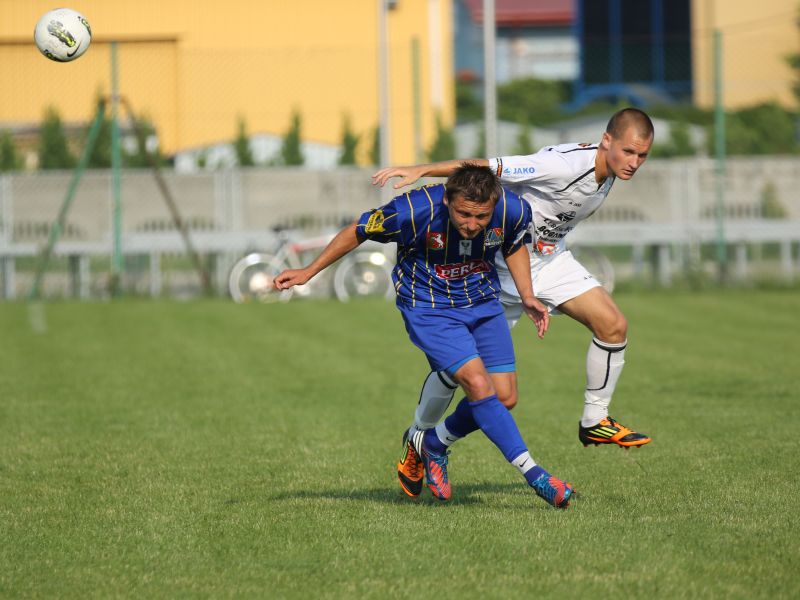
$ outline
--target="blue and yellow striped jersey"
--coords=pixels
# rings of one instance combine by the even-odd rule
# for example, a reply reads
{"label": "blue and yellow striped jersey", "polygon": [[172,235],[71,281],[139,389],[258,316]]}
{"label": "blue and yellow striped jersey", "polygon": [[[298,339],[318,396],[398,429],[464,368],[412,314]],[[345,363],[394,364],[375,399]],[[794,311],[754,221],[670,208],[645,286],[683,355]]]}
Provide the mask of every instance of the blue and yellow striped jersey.
{"label": "blue and yellow striped jersey", "polygon": [[531,210],[529,204],[511,191],[504,189],[487,228],[474,239],[464,239],[450,221],[448,209],[443,202],[446,187],[442,184],[421,187],[396,197],[384,206],[361,214],[357,226],[357,233],[360,238],[386,243],[397,242],[397,263],[392,273],[399,302],[412,306],[439,308],[464,307],[499,297],[500,285],[494,262],[498,249],[506,256],[519,247],[531,223]]}

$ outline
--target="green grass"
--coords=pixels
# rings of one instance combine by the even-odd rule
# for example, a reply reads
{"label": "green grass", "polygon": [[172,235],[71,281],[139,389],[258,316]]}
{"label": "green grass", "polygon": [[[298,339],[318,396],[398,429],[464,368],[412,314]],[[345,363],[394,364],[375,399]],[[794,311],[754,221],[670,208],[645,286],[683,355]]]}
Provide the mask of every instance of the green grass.
{"label": "green grass", "polygon": [[528,323],[515,329],[522,399],[514,414],[536,460],[576,485],[581,495],[566,512],[551,509],[528,489],[519,475],[481,434],[457,444],[451,460],[452,502],[442,506],[426,495],[416,502],[403,497],[393,475],[402,429],[409,423],[427,365],[409,341],[391,302],[300,302],[277,306],[238,306],[220,301],[189,302],[53,303],[36,320],[24,304],[0,304],[0,390],[0,597],[83,598],[259,597],[264,598],[439,598],[628,597],[796,598],[800,593],[798,374],[800,350],[799,293],[793,291],[700,293],[668,293],[618,296],[630,322],[630,346],[611,414],[651,435],[655,441],[644,449],[583,448],[577,440],[588,335],[565,316],[555,319],[545,341],[537,341]]}

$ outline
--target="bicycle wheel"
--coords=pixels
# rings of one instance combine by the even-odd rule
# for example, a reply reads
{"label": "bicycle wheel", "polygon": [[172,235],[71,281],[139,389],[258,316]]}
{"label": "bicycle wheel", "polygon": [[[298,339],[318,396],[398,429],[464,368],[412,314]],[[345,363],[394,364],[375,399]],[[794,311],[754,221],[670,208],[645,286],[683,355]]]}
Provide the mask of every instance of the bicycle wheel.
{"label": "bicycle wheel", "polygon": [[586,246],[579,246],[577,247],[571,247],[570,250],[575,258],[593,275],[609,294],[612,294],[615,286],[615,270],[612,262],[603,254],[594,248]]}
{"label": "bicycle wheel", "polygon": [[268,303],[278,301],[286,302],[292,297],[293,289],[279,291],[274,288],[273,283],[275,277],[286,268],[285,263],[273,255],[262,253],[252,253],[245,256],[235,263],[231,270],[229,277],[229,291],[232,298],[236,303],[257,302]]}
{"label": "bicycle wheel", "polygon": [[346,257],[335,271],[334,278],[334,291],[337,298],[344,302],[353,297],[377,296],[392,299],[395,295],[394,285],[392,279],[392,268],[385,254],[376,251],[374,252],[362,252]]}

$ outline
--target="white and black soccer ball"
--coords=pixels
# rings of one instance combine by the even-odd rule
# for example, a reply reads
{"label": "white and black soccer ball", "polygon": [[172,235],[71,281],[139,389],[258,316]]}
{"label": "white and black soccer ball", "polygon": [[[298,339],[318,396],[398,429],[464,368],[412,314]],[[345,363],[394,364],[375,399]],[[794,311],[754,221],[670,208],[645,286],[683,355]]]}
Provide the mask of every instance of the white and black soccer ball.
{"label": "white and black soccer ball", "polygon": [[44,56],[54,61],[67,62],[77,59],[86,52],[90,44],[92,35],[90,26],[86,18],[76,11],[66,8],[59,8],[48,12],[40,18],[35,27],[34,34],[35,43]]}

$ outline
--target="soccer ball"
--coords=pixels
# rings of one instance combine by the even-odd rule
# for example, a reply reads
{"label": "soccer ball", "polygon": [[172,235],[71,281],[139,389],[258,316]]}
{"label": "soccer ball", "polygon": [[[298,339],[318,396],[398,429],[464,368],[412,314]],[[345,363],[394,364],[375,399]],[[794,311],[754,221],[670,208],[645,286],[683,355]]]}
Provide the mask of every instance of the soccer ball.
{"label": "soccer ball", "polygon": [[82,15],[72,9],[60,8],[51,11],[42,16],[35,26],[34,35],[35,42],[39,50],[49,59],[60,62],[68,62],[78,58],[85,53],[90,44],[92,35],[89,23]]}

